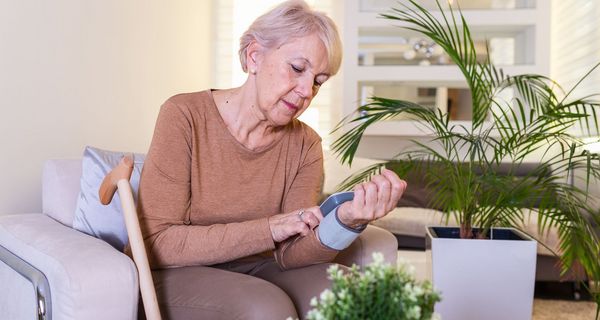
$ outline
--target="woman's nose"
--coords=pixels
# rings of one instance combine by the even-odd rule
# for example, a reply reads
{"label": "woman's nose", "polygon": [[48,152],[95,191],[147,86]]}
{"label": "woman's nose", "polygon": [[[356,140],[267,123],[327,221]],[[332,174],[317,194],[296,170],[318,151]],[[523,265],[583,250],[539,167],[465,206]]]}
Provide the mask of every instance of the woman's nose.
{"label": "woman's nose", "polygon": [[298,80],[296,87],[296,92],[303,98],[308,99],[312,98],[314,93],[313,88],[313,79],[310,77],[303,77],[299,79]]}

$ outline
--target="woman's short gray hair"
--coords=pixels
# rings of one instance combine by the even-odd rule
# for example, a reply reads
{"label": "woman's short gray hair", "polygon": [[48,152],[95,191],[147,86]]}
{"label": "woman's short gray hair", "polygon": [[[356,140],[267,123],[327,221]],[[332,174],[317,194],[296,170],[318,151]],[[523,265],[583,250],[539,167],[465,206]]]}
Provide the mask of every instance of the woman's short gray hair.
{"label": "woman's short gray hair", "polygon": [[335,23],[327,16],[323,13],[312,9],[302,0],[290,0],[284,2],[256,19],[240,39],[240,47],[239,54],[242,68],[244,72],[247,72],[247,63],[246,58],[248,46],[255,40],[259,45],[268,48],[274,48],[283,44],[293,38],[297,38],[316,33],[323,43],[326,48],[328,54],[329,74],[332,75],[336,74],[340,67],[342,56],[342,47],[340,37]]}

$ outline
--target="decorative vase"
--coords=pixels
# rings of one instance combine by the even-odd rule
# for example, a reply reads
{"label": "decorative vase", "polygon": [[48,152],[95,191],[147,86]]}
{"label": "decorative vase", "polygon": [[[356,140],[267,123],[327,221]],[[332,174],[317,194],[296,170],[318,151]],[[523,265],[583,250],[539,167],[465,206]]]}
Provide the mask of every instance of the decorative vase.
{"label": "decorative vase", "polygon": [[532,316],[533,299],[535,279],[537,242],[514,228],[491,228],[490,239],[460,239],[458,227],[427,227],[426,243],[428,272],[435,289],[441,292],[442,301],[436,304],[435,311],[445,320],[494,319],[529,320]]}

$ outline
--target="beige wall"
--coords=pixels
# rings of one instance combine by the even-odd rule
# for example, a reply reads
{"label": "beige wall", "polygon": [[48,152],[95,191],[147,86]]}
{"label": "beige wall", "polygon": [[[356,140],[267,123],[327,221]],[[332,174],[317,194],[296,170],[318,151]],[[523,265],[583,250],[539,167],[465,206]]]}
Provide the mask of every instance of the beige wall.
{"label": "beige wall", "polygon": [[199,1],[85,0],[26,0],[16,1],[0,0],[0,214],[39,212],[41,208],[41,169],[45,159],[79,157],[86,144],[108,149],[147,152],[160,103],[175,93],[200,90],[210,86],[211,16],[210,0]]}

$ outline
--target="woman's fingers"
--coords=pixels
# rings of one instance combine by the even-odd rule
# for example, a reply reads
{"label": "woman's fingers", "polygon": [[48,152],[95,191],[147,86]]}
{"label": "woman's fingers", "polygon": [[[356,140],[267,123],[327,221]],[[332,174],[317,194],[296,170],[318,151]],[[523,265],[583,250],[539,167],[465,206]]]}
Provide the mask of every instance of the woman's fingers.
{"label": "woman's fingers", "polygon": [[406,182],[402,180],[392,171],[383,168],[381,175],[374,175],[370,181],[356,185],[354,189],[354,199],[352,202],[351,210],[344,210],[342,220],[346,224],[351,226],[364,224],[384,216],[396,207],[398,201],[406,188]]}
{"label": "woman's fingers", "polygon": [[303,236],[305,236],[310,232],[311,228],[305,223],[299,223],[301,224],[297,224],[298,228],[298,231],[295,233],[290,234],[290,236],[295,236],[293,235],[299,234]]}
{"label": "woman's fingers", "polygon": [[365,218],[372,219],[375,213],[376,208],[378,200],[378,190],[377,186],[374,182],[370,181],[364,183],[365,195]]}
{"label": "woman's fingers", "polygon": [[323,217],[323,216],[318,206],[305,209],[297,210],[287,213],[271,216],[268,220],[274,242],[280,242],[288,238],[299,234],[303,236],[307,235],[315,228],[319,225]]}
{"label": "woman's fingers", "polygon": [[309,211],[315,216],[319,223],[324,219],[323,215],[319,207],[317,206],[306,209]]}
{"label": "woman's fingers", "polygon": [[318,209],[310,208],[312,209],[305,209],[302,214],[299,217],[311,230],[318,226],[320,222],[322,219],[322,215]]}
{"label": "woman's fingers", "polygon": [[272,237],[275,242],[279,242],[283,241],[288,238],[297,234],[301,234],[306,235],[310,230],[306,223],[301,220],[299,216],[300,211],[294,211],[292,212],[283,214],[279,214],[269,217],[268,221],[272,236]]}
{"label": "woman's fingers", "polygon": [[385,215],[389,210],[388,210],[391,194],[391,183],[386,177],[379,175],[372,177],[372,182],[376,184],[377,188],[377,203],[375,209],[375,218],[379,218]]}
{"label": "woman's fingers", "polygon": [[390,197],[388,205],[389,211],[396,207],[397,203],[406,189],[407,185],[405,181],[400,179],[397,174],[390,170],[384,169],[382,171],[382,175],[387,178],[391,185],[391,190]]}
{"label": "woman's fingers", "polygon": [[352,203],[352,212],[360,211],[365,205],[365,190],[363,184],[359,184],[354,187],[354,197]]}

